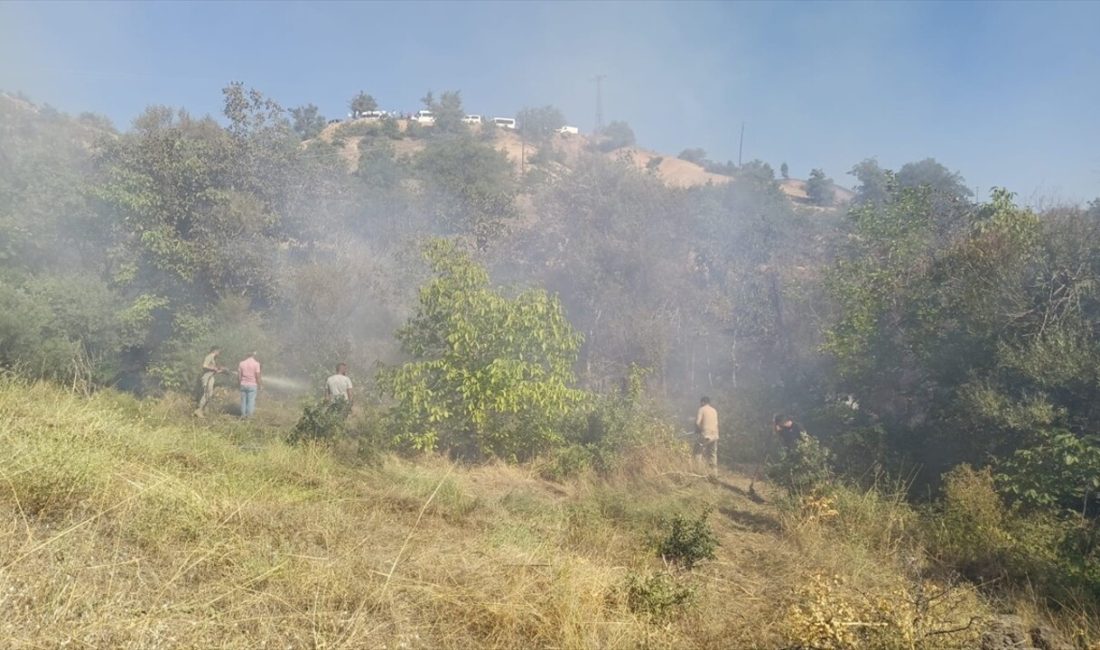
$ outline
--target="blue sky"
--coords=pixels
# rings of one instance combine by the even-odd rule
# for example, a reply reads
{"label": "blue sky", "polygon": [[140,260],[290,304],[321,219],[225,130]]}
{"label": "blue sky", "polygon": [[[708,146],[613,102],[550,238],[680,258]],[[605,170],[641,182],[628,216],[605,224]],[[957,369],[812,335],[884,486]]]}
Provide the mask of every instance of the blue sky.
{"label": "blue sky", "polygon": [[527,105],[554,104],[585,131],[595,121],[595,73],[605,74],[604,119],[629,121],[643,146],[674,155],[685,147],[703,147],[714,160],[737,159],[740,124],[746,122],[744,158],[790,164],[792,176],[805,177],[814,166],[849,186],[851,165],[873,155],[887,168],[931,156],[962,174],[983,197],[993,185],[1007,186],[1028,203],[1091,200],[1100,194],[1100,2],[1040,3],[863,3],[793,2],[771,3],[545,3],[523,2],[463,3],[34,3],[0,2],[0,90],[20,91],[69,113],[102,112],[123,128],[149,104],[179,105],[199,114],[220,112],[220,87],[235,79],[266,92],[286,107],[315,102],[329,118],[345,113],[348,99],[360,88],[374,95],[385,109],[415,110],[425,90],[460,89],[469,112],[506,116]]}

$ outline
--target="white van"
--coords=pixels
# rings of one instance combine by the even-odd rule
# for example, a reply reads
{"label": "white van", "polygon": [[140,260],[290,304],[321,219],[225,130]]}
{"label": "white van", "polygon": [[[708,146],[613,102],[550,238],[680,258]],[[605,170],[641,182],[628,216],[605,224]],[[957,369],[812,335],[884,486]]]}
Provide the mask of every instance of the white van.
{"label": "white van", "polygon": [[564,135],[579,135],[579,127],[565,125],[557,129],[557,133]]}
{"label": "white van", "polygon": [[513,118],[496,117],[492,120],[498,127],[511,130],[516,130],[516,120]]}
{"label": "white van", "polygon": [[482,121],[482,116],[475,114],[466,115],[463,119],[463,122],[467,124],[481,124],[483,120]]}
{"label": "white van", "polygon": [[429,110],[420,110],[410,119],[422,125],[434,125],[435,121],[435,117],[433,112]]}

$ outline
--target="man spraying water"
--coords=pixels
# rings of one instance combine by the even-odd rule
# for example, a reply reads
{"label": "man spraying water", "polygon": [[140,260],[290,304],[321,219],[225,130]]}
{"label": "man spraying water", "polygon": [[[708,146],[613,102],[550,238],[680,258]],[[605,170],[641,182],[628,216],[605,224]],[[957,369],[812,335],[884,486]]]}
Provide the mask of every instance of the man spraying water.
{"label": "man spraying water", "polygon": [[248,418],[253,415],[257,395],[262,386],[261,366],[256,358],[256,352],[251,352],[248,357],[240,362],[238,368],[238,379],[241,395],[241,418]]}

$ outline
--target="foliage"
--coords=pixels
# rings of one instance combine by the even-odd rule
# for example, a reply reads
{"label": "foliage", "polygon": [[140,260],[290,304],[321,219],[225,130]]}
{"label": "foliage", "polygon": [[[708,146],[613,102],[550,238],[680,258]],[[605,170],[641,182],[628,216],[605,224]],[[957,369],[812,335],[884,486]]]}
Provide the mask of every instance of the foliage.
{"label": "foliage", "polygon": [[427,109],[432,111],[434,116],[433,133],[438,134],[465,134],[469,130],[463,120],[465,113],[462,103],[460,91],[456,90],[442,92],[437,102],[430,90],[422,100]]}
{"label": "foliage", "polygon": [[952,172],[932,158],[905,164],[898,171],[896,177],[899,187],[910,188],[927,187],[935,193],[951,198],[965,198],[973,196],[971,190],[967,187],[963,178],[958,172]]}
{"label": "foliage", "polygon": [[292,444],[298,444],[308,442],[331,442],[345,434],[348,419],[351,412],[350,403],[346,400],[335,400],[330,402],[316,401],[305,405],[301,416],[287,437],[287,441]]}
{"label": "foliage", "polygon": [[604,128],[601,134],[602,138],[599,147],[601,150],[607,152],[634,145],[636,140],[635,135],[631,127],[626,122],[618,121],[613,121]]}
{"label": "foliage", "polygon": [[656,539],[656,551],[666,561],[686,570],[690,570],[701,561],[715,558],[715,550],[718,545],[718,540],[713,531],[706,522],[710,512],[708,507],[697,517],[692,518],[676,513],[663,527],[662,536]]}
{"label": "foliage", "polygon": [[566,123],[565,117],[559,109],[553,106],[548,105],[541,107],[525,107],[516,114],[516,119],[519,129],[523,136],[538,142],[543,142],[550,138],[562,126]]}
{"label": "foliage", "polygon": [[627,605],[631,611],[659,621],[669,620],[677,613],[677,609],[692,602],[696,592],[691,586],[681,584],[674,575],[667,573],[655,573],[645,576],[632,572],[627,575],[625,587]]}
{"label": "foliage", "polygon": [[1095,437],[1080,437],[1063,429],[1036,433],[1037,442],[1031,446],[1017,449],[1000,464],[996,478],[1007,496],[1030,508],[1047,511],[1061,509],[1087,516],[1095,514],[1100,496],[1100,441]]}
{"label": "foliage", "polygon": [[678,157],[679,159],[694,163],[701,166],[707,160],[706,151],[701,148],[689,148],[681,151]]}
{"label": "foliage", "polygon": [[882,169],[875,158],[869,158],[855,165],[848,173],[856,178],[860,182],[856,189],[856,202],[880,204],[886,202],[889,198],[893,189],[891,185],[895,182],[893,173],[888,170]]}
{"label": "foliage", "polygon": [[629,369],[623,391],[603,394],[591,394],[562,421],[561,428],[564,437],[563,446],[551,452],[548,459],[540,468],[540,475],[551,480],[562,480],[593,470],[605,476],[621,466],[630,449],[672,436],[667,421],[656,404],[645,398],[645,377],[650,374],[649,370],[634,366]]}
{"label": "foliage", "polygon": [[113,382],[119,374],[119,355],[127,345],[139,343],[141,335],[140,316],[135,313],[130,320],[133,327],[124,328],[125,309],[122,300],[103,283],[93,278],[60,275],[26,282],[21,288],[0,283],[0,367],[23,369],[33,375],[87,387]]}
{"label": "foliage", "polygon": [[782,162],[780,167],[780,171],[781,177],[785,180],[789,179],[789,168],[786,162]]}
{"label": "foliage", "polygon": [[320,114],[318,107],[312,104],[311,104],[290,109],[292,121],[292,128],[302,141],[317,137],[325,127],[326,123],[325,117]]}
{"label": "foliage", "polygon": [[462,455],[495,456],[508,459],[528,458],[561,441],[557,423],[574,409],[583,396],[573,384],[572,365],[582,338],[572,330],[557,300],[541,290],[524,290],[511,299],[489,285],[488,274],[450,241],[436,240],[425,247],[425,254],[435,277],[421,288],[418,311],[397,334],[403,350],[412,360],[400,366],[384,369],[377,380],[385,392],[397,401],[389,415],[399,439],[416,449],[446,449]]}
{"label": "foliage", "polygon": [[813,169],[810,174],[809,178],[806,182],[806,191],[808,199],[813,205],[826,206],[833,204],[835,191],[834,192],[832,180],[826,177],[823,171],[819,169]]}
{"label": "foliage", "polygon": [[426,210],[432,210],[437,222],[445,225],[447,234],[473,235],[479,248],[485,248],[501,234],[507,220],[515,216],[515,200],[516,186],[512,174],[512,166],[504,155],[487,145],[478,142],[466,133],[455,137],[433,139],[414,161],[414,166],[424,184]]}
{"label": "foliage", "polygon": [[378,105],[375,99],[370,95],[361,91],[349,101],[349,105],[353,118],[357,118],[367,113],[378,110]]}
{"label": "foliage", "polygon": [[827,484],[832,478],[830,463],[831,454],[828,449],[812,436],[803,433],[794,449],[782,453],[778,461],[771,463],[767,468],[767,474],[772,481],[794,494],[806,494],[815,492]]}

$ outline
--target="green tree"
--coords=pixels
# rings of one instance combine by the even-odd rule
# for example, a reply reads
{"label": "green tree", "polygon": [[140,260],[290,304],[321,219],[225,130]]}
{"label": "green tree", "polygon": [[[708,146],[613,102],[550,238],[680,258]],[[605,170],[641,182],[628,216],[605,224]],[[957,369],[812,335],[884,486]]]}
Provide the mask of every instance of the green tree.
{"label": "green tree", "polygon": [[631,127],[626,122],[620,121],[613,121],[606,126],[601,134],[603,138],[600,147],[603,151],[612,151],[624,147],[635,145],[635,135]]}
{"label": "green tree", "polygon": [[566,123],[565,117],[559,109],[550,105],[540,107],[526,107],[520,110],[516,116],[518,127],[524,137],[537,142],[544,142]]}
{"label": "green tree", "polygon": [[822,206],[832,205],[835,193],[832,180],[826,177],[823,171],[819,169],[813,169],[806,183],[806,192],[809,200],[812,204]]}
{"label": "green tree", "polygon": [[512,166],[504,154],[470,136],[468,131],[446,138],[433,138],[421,153],[414,159],[414,166],[422,184],[426,210],[448,233],[474,236],[479,248],[484,249],[502,232],[506,221],[516,216],[515,200],[516,190]]}
{"label": "green tree", "polygon": [[880,167],[876,159],[870,158],[864,160],[856,165],[849,171],[850,175],[855,176],[859,183],[856,189],[855,203],[870,203],[881,204],[890,197],[891,185],[894,181],[893,175],[888,171]]}
{"label": "green tree", "polygon": [[780,173],[783,179],[785,180],[789,179],[789,170],[788,166],[786,162],[782,162],[780,169]]}
{"label": "green tree", "polygon": [[898,171],[896,177],[899,186],[906,188],[929,187],[935,194],[954,199],[967,199],[972,197],[972,191],[967,187],[963,178],[958,172],[952,172],[933,158],[928,158],[923,160],[905,164]]}
{"label": "green tree", "polygon": [[707,159],[705,150],[701,148],[688,148],[680,152],[678,158],[701,166],[705,163]]}
{"label": "green tree", "polygon": [[493,456],[509,459],[525,459],[561,441],[558,423],[583,399],[583,393],[573,387],[572,366],[582,339],[569,324],[557,299],[541,290],[529,289],[510,297],[490,284],[487,272],[449,241],[437,239],[426,246],[425,255],[435,276],[420,289],[418,311],[396,335],[410,362],[381,371],[377,380],[385,393],[397,401],[388,415],[400,441],[421,450],[445,449],[462,455]]}
{"label": "green tree", "polygon": [[435,119],[434,126],[434,133],[441,134],[465,134],[468,130],[463,121],[465,115],[460,90],[442,92],[437,102],[434,100],[430,90],[425,97],[426,105],[433,113]]}
{"label": "green tree", "polygon": [[324,129],[326,122],[324,116],[319,113],[318,107],[312,104],[311,104],[290,109],[292,121],[292,127],[294,131],[302,140],[306,140],[314,138]]}
{"label": "green tree", "polygon": [[370,95],[361,90],[357,95],[350,100],[349,105],[353,118],[357,118],[361,117],[367,113],[378,110],[378,105],[375,99]]}

